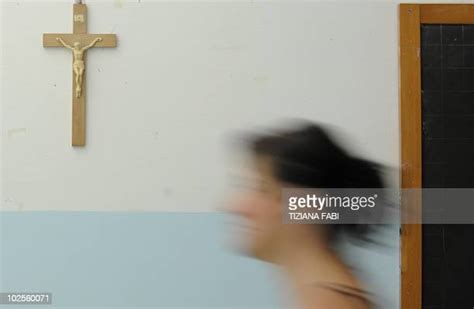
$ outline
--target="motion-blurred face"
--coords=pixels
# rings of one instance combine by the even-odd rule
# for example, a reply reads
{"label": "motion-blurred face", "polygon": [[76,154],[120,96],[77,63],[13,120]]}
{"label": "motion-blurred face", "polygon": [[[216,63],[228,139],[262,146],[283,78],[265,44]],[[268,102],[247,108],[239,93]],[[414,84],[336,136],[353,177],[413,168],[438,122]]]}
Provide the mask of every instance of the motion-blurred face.
{"label": "motion-blurred face", "polygon": [[277,245],[281,236],[282,230],[282,218],[280,200],[281,196],[281,184],[276,178],[273,173],[272,162],[269,157],[260,156],[255,159],[255,172],[256,184],[250,189],[243,193],[235,204],[233,211],[242,219],[241,231],[244,250],[251,255],[264,260],[269,260]]}

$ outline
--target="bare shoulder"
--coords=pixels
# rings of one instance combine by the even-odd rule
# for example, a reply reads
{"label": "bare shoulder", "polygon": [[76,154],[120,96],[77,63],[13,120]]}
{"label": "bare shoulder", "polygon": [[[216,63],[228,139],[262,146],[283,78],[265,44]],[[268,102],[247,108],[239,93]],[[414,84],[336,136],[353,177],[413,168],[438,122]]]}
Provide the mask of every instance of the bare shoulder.
{"label": "bare shoulder", "polygon": [[342,293],[335,290],[317,287],[308,287],[305,292],[306,296],[306,303],[302,305],[304,309],[325,309],[329,308],[334,309],[371,309],[367,299],[357,294]]}

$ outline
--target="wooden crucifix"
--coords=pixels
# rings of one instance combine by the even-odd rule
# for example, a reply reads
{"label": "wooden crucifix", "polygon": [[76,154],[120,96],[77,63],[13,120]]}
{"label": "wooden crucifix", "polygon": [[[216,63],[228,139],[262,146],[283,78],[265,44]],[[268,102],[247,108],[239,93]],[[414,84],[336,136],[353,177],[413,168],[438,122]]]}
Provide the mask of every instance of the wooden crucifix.
{"label": "wooden crucifix", "polygon": [[87,34],[87,8],[85,4],[74,4],[73,11],[73,34],[56,33],[48,34],[43,34],[43,47],[64,47],[72,51],[73,55],[73,95],[72,118],[72,146],[85,146],[85,105],[86,85],[85,80],[86,58],[86,52],[89,48],[96,47],[116,47],[117,43],[117,39],[115,34]]}

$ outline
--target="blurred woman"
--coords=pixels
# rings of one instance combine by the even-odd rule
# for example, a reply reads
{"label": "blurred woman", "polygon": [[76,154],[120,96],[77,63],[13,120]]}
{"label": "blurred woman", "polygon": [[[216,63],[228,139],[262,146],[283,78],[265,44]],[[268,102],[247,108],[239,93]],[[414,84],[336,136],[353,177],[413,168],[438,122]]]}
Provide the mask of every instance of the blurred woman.
{"label": "blurred woman", "polygon": [[323,128],[310,124],[297,129],[280,132],[276,134],[255,137],[248,144],[253,160],[253,168],[257,176],[257,188],[239,199],[232,210],[243,218],[245,249],[249,254],[259,259],[270,262],[282,267],[297,297],[296,308],[321,309],[365,309],[372,308],[370,297],[363,284],[352,273],[333,248],[340,234],[346,233],[356,237],[364,237],[369,229],[369,225],[284,224],[282,218],[281,194],[282,188],[294,187],[309,188],[381,188],[383,184],[378,171],[372,163],[353,157],[333,141]]}

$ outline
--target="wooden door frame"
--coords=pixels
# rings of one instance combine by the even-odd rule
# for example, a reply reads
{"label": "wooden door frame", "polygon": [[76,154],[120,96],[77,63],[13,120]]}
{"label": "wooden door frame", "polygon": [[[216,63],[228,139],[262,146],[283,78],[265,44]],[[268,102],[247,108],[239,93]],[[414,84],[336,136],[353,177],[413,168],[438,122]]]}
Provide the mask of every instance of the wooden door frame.
{"label": "wooden door frame", "polygon": [[[421,35],[420,30],[422,24],[474,24],[474,4],[413,4],[400,4],[399,11],[399,27],[400,35],[399,39],[400,71],[400,114],[401,136],[401,188],[422,188],[422,113],[421,90]],[[401,224],[401,231],[401,309],[421,309],[422,305],[422,228],[421,224]],[[410,207],[414,209],[421,214],[421,199],[410,202]]]}

